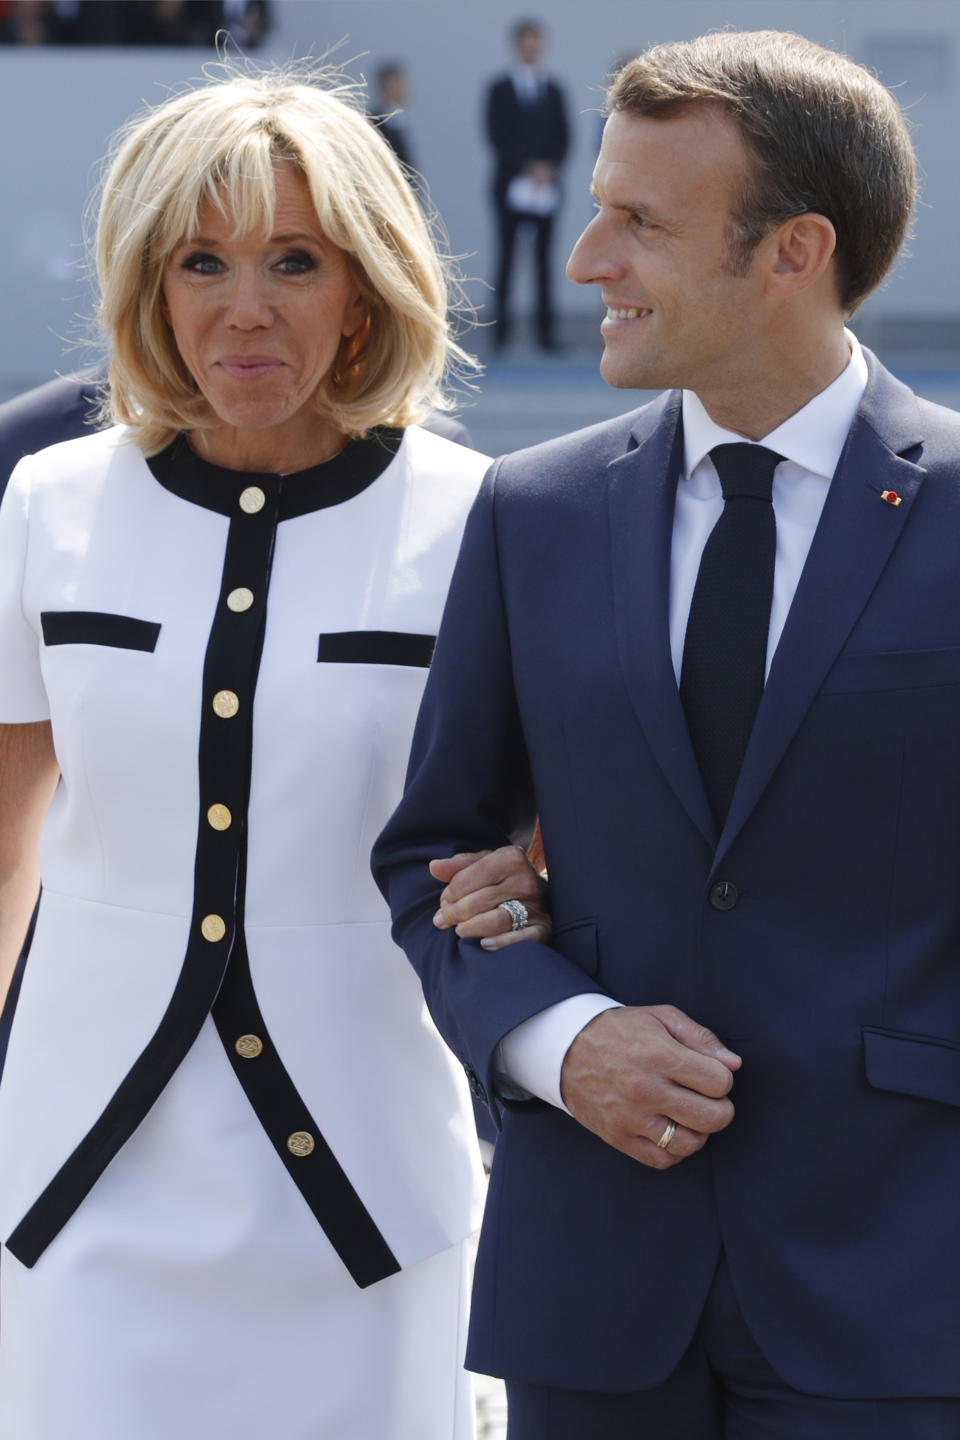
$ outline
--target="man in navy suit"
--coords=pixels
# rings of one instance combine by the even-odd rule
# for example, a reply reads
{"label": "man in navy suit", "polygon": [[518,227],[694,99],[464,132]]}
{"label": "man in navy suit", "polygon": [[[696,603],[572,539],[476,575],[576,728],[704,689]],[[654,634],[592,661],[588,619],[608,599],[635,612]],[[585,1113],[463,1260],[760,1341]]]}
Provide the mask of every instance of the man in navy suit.
{"label": "man in navy suit", "polygon": [[[572,280],[598,286],[606,309],[602,374],[616,387],[676,387],[639,411],[496,462],[469,521],[415,740],[405,798],[374,852],[376,869],[438,1025],[502,1125],[480,1244],[468,1363],[507,1378],[511,1440],[761,1440],[947,1440],[960,1432],[960,416],[919,400],[858,345],[843,323],[891,266],[916,194],[912,149],[896,102],[865,69],[798,37],[760,31],[655,48],[616,77],[594,183],[597,211],[568,262]],[[554,904],[554,940],[486,954],[472,934],[449,856],[524,836],[539,812]],[[741,642],[759,637],[759,687],[741,743],[730,717],[752,673]],[[730,549],[746,518],[753,540]]]}
{"label": "man in navy suit", "polygon": [[537,295],[537,339],[544,350],[557,349],[551,275],[551,249],[554,221],[560,202],[560,170],[567,152],[569,135],[563,93],[555,81],[544,75],[541,65],[544,41],[543,28],[536,20],[522,20],[513,27],[514,70],[490,84],[486,102],[486,133],[495,155],[493,195],[497,226],[498,248],[494,342],[500,349],[509,341],[511,328],[510,293],[517,237],[521,229],[532,231],[535,244]]}

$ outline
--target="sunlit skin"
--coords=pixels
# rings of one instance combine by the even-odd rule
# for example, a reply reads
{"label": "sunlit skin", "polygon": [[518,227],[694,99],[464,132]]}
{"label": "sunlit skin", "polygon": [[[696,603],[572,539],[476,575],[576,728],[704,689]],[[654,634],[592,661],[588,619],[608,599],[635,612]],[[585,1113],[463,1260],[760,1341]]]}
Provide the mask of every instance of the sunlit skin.
{"label": "sunlit skin", "polygon": [[201,206],[196,233],[175,249],[164,269],[162,307],[182,358],[221,425],[191,432],[191,445],[207,459],[232,469],[289,473],[327,460],[341,449],[346,438],[310,406],[311,398],[332,367],[343,338],[355,335],[366,319],[366,304],[351,274],[345,254],[322,234],[304,178],[283,164],[276,166],[276,209],[272,233],[237,236],[229,212],[225,218],[211,201]]}
{"label": "sunlit skin", "polygon": [[599,285],[607,314],[601,326],[605,347],[600,371],[611,386],[647,389],[678,387],[694,390],[717,423],[751,438],[762,438],[836,378],[849,358],[833,262],[835,232],[825,217],[808,213],[791,219],[761,238],[743,275],[732,273],[728,241],[729,218],[751,161],[732,119],[717,107],[699,104],[668,120],[615,112],[607,122],[592,184],[598,212],[575,245],[566,271],[578,283]]}

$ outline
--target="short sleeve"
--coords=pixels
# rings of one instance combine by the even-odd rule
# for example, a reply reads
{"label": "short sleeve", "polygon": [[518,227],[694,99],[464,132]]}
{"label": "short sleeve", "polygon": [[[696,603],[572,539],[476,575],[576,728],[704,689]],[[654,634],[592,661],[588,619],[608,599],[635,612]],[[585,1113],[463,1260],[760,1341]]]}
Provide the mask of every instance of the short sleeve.
{"label": "short sleeve", "polygon": [[26,723],[48,719],[51,713],[40,667],[40,636],[24,614],[23,587],[28,548],[31,462],[29,458],[20,462],[14,469],[0,505],[0,723]]}

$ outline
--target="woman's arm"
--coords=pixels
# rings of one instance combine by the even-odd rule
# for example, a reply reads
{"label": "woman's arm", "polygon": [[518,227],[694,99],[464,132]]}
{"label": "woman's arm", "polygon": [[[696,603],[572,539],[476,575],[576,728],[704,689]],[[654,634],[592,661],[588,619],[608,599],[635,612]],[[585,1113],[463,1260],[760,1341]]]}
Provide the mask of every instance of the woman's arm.
{"label": "woman's arm", "polygon": [[0,725],[0,1010],[3,1005],[39,890],[38,844],[43,820],[55,790],[59,774],[49,720],[30,723]]}

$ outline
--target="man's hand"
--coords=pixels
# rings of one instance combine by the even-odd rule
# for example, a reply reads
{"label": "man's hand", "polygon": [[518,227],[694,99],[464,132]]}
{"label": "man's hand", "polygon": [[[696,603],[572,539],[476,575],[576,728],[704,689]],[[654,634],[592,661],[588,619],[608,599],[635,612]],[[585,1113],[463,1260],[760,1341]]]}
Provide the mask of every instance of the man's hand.
{"label": "man's hand", "polygon": [[[595,1017],[577,1035],[566,1053],[561,1072],[561,1095],[573,1117],[607,1143],[654,1169],[666,1170],[700,1149],[710,1135],[724,1129],[734,1117],[734,1107],[727,1097],[741,1060],[715,1036],[673,1006],[611,1008]],[[677,1128],[666,1149],[657,1145],[671,1121]]]}
{"label": "man's hand", "polygon": [[[432,861],[429,868],[434,878],[446,883],[433,923],[440,929],[455,927],[458,937],[480,939],[486,949],[496,949],[523,940],[548,941],[553,930],[547,902],[548,887],[530,864],[523,849],[518,846],[506,846],[493,851],[466,853]],[[528,909],[529,923],[520,930],[513,931],[510,914],[497,908],[503,900],[521,900]]]}

